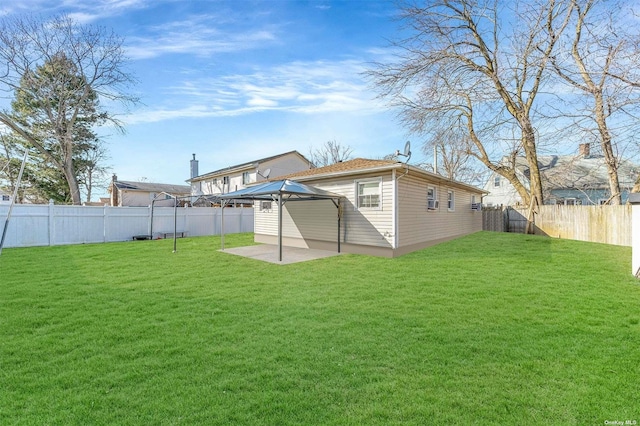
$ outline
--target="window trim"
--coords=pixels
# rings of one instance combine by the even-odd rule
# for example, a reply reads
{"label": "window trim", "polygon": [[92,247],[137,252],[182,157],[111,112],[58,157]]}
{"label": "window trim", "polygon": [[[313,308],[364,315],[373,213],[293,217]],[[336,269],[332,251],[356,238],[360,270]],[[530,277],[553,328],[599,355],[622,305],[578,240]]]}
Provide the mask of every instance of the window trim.
{"label": "window trim", "polygon": [[242,184],[245,185],[249,184],[250,182],[250,172],[248,171],[244,172],[243,171],[242,178]]}
{"label": "window trim", "polygon": [[[359,179],[354,181],[355,202],[354,204],[355,210],[376,211],[382,210],[383,201],[382,188],[382,177],[375,178],[371,178]],[[378,206],[374,207],[368,206],[360,206],[360,196],[359,189],[361,184],[370,184],[373,183],[378,183]]]}
{"label": "window trim", "polygon": [[268,201],[263,200],[261,201],[260,202],[260,211],[265,212],[271,212],[273,209],[272,205],[272,201],[268,200]]}
{"label": "window trim", "polygon": [[495,176],[494,179],[494,187],[500,187],[501,185],[501,180],[500,176]]}
{"label": "window trim", "polygon": [[451,189],[447,191],[447,210],[451,212],[455,211],[455,191]]}
{"label": "window trim", "polygon": [[[437,186],[429,185],[427,187],[427,210],[430,211],[435,211],[439,210],[438,190]],[[429,198],[429,190],[433,190],[433,198]],[[429,201],[431,200],[434,202],[433,207],[429,207]]]}

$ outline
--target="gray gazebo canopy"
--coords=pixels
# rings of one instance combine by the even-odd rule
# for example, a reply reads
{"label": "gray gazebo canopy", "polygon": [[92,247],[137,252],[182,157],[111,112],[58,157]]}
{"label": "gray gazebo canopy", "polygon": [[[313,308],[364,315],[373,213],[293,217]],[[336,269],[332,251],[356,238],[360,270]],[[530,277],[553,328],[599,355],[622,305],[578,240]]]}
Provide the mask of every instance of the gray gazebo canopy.
{"label": "gray gazebo canopy", "polygon": [[342,195],[323,190],[315,187],[290,180],[280,180],[278,181],[268,182],[225,194],[218,195],[217,197],[221,202],[222,209],[221,214],[221,238],[222,250],[224,250],[224,208],[225,204],[233,200],[264,200],[278,202],[278,241],[279,261],[282,261],[282,208],[285,203],[291,201],[327,200],[331,200],[338,209],[337,222],[337,235],[338,253],[341,250],[340,239],[341,209],[340,208]]}

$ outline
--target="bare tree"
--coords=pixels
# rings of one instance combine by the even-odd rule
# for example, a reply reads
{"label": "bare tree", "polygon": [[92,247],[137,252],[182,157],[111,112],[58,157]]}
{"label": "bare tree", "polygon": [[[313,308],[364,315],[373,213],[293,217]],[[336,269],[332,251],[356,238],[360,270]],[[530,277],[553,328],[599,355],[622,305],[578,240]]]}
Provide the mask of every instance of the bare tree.
{"label": "bare tree", "polygon": [[349,146],[343,146],[335,140],[326,141],[320,148],[315,149],[310,146],[309,160],[318,167],[330,165],[339,162],[349,160],[353,151],[353,149]]}
{"label": "bare tree", "polygon": [[486,174],[486,168],[471,155],[470,148],[472,145],[468,139],[468,135],[458,126],[446,126],[447,122],[443,122],[431,128],[429,132],[429,136],[423,144],[422,149],[426,157],[431,159],[432,163],[425,163],[422,167],[445,176],[450,179],[465,182],[470,184],[479,185],[483,184],[482,180]]}
{"label": "bare tree", "polygon": [[[572,5],[549,0],[517,3],[495,1],[447,0],[431,0],[423,7],[405,4],[402,8],[402,19],[412,36],[393,44],[400,52],[397,63],[382,63],[369,73],[382,96],[391,100],[391,104],[400,108],[401,119],[413,132],[426,133],[438,122],[464,130],[466,134],[467,152],[493,171],[505,177],[516,189],[524,203],[532,205],[544,202],[537,157],[537,136],[533,121],[535,113],[535,101],[547,73],[548,62],[560,35],[568,23]],[[515,157],[524,153],[529,167],[529,188],[522,182],[515,168]],[[518,136],[515,141],[510,137],[515,130]]]}
{"label": "bare tree", "polygon": [[[100,98],[126,104],[137,100],[124,92],[133,81],[132,75],[126,72],[121,38],[103,28],[79,25],[67,16],[59,16],[50,20],[29,16],[14,18],[6,18],[0,22],[0,92],[13,93],[31,107],[25,114],[17,115],[8,111],[0,111],[0,121],[29,145],[35,149],[63,173],[68,183],[72,204],[81,204],[81,197],[74,164],[74,139],[83,122],[88,125],[110,123],[122,128],[115,114],[106,111],[99,102]],[[60,72],[72,78],[61,82]],[[53,149],[52,141],[58,145]],[[87,114],[94,115],[89,120]]]}
{"label": "bare tree", "polygon": [[621,204],[621,198],[618,171],[620,161],[614,141],[615,131],[610,124],[617,116],[624,115],[640,103],[638,92],[639,82],[630,80],[630,72],[638,66],[633,44],[634,39],[638,42],[638,35],[629,33],[620,23],[624,18],[620,12],[626,9],[593,0],[573,0],[573,22],[575,30],[574,34],[568,33],[557,54],[553,56],[551,62],[556,72],[572,89],[576,90],[584,102],[583,107],[571,97],[571,107],[560,109],[560,114],[573,118],[573,125],[580,133],[598,141],[607,167],[611,204]]}
{"label": "bare tree", "polygon": [[110,182],[109,175],[109,168],[103,165],[109,156],[104,146],[99,144],[91,149],[87,150],[83,153],[82,157],[77,160],[78,168],[78,180],[79,184],[86,196],[86,201],[91,202],[93,192],[95,188],[106,189]]}

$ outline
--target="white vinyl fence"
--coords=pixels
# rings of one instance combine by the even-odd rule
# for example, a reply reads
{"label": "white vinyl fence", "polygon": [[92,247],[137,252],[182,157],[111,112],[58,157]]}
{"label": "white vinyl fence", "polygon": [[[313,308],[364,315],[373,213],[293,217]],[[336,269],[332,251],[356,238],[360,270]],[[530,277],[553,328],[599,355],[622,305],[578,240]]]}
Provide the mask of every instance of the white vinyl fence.
{"label": "white vinyl fence", "polygon": [[[102,207],[84,206],[15,204],[5,238],[4,248],[125,241],[139,235],[149,235],[151,211],[151,207]],[[209,207],[177,207],[176,225],[177,231],[189,236],[219,235],[221,230],[221,209]],[[253,232],[253,208],[224,208],[224,234],[244,232]],[[166,232],[172,236],[174,229],[174,207],[157,207],[153,208],[153,238],[162,238]],[[0,235],[8,213],[9,205],[0,205]]]}

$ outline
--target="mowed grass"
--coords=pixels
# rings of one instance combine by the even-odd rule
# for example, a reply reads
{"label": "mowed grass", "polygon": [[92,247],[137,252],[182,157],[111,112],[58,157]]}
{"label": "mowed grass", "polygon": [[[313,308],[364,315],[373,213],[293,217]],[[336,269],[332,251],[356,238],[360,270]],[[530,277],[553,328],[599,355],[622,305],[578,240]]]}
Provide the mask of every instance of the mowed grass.
{"label": "mowed grass", "polygon": [[[520,235],[482,232],[394,259],[347,255],[290,265],[274,265],[219,252],[219,237],[180,238],[177,253],[172,253],[172,241],[140,241],[124,243],[18,249],[5,249],[0,257],[0,424],[120,425],[263,424],[267,425],[350,424],[545,424],[603,425],[607,421],[640,420],[640,286],[630,273],[630,248]],[[253,234],[227,235],[226,246],[251,245]]]}

